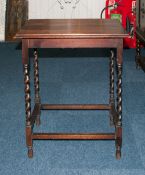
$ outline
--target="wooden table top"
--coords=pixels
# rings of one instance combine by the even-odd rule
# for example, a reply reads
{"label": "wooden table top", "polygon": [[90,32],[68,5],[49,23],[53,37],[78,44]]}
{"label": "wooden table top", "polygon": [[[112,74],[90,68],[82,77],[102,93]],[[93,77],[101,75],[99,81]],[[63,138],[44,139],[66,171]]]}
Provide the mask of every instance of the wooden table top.
{"label": "wooden table top", "polygon": [[128,36],[128,35],[123,28],[121,24],[118,20],[102,19],[32,19],[27,21],[20,31],[16,34],[15,38],[21,39],[24,38],[30,39],[41,38],[45,39],[54,38],[54,39],[59,38],[123,38]]}

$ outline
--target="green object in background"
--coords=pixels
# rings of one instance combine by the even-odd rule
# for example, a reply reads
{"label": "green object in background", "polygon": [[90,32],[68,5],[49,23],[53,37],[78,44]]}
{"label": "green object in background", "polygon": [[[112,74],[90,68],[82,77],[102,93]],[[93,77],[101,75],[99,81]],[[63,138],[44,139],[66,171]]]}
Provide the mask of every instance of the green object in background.
{"label": "green object in background", "polygon": [[120,14],[111,14],[111,19],[118,19],[121,23],[122,21],[122,15]]}

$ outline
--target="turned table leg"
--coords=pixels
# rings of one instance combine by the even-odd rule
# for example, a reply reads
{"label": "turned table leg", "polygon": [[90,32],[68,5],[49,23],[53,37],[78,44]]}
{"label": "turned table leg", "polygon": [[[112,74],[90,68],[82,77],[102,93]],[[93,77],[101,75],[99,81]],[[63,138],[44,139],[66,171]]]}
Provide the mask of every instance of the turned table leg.
{"label": "turned table leg", "polygon": [[110,117],[110,125],[113,126],[114,122],[114,115],[115,107],[114,92],[114,52],[115,51],[111,50],[110,63],[110,96],[109,103],[111,107],[111,110],[109,111]]}
{"label": "turned table leg", "polygon": [[121,155],[122,138],[122,66],[121,64],[117,64],[118,72],[117,90],[117,111],[118,119],[116,123],[116,158],[119,159],[120,159]]}
{"label": "turned table leg", "polygon": [[[41,106],[41,103],[39,91],[40,91],[39,84],[39,71],[38,56],[38,50],[36,49],[34,49],[34,81],[35,95],[35,104],[39,104],[37,105]],[[38,114],[37,113],[36,121],[36,125],[40,125],[40,110]]]}
{"label": "turned table leg", "polygon": [[28,155],[30,158],[33,157],[33,144],[32,133],[31,118],[31,105],[30,90],[30,79],[29,70],[29,66],[28,64],[24,64],[24,77],[25,93],[25,105],[26,121],[26,142],[28,149]]}
{"label": "turned table leg", "polygon": [[123,53],[123,42],[124,41],[120,42],[120,44],[117,48],[117,100],[116,98],[117,104],[116,115],[115,128],[115,132],[116,148],[116,158],[119,159],[121,158],[121,154],[122,140],[122,65],[123,61],[122,57]]}

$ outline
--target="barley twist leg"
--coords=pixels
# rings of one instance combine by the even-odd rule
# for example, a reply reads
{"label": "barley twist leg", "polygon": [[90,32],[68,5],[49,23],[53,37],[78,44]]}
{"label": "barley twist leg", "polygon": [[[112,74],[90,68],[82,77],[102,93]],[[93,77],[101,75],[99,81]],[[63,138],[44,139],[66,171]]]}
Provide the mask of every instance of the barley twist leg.
{"label": "barley twist leg", "polygon": [[118,71],[117,72],[118,76],[117,74],[118,78],[117,83],[117,109],[118,119],[116,123],[116,158],[119,159],[120,159],[121,155],[122,138],[122,66],[121,64],[117,64]]}
{"label": "barley twist leg", "polygon": [[29,70],[29,66],[28,64],[24,64],[24,76],[25,92],[25,105],[26,121],[26,142],[28,149],[28,155],[30,158],[33,157],[33,147],[32,132],[31,119],[30,121],[31,115],[31,104],[30,89],[30,81]]}
{"label": "barley twist leg", "polygon": [[[39,84],[39,68],[38,57],[38,53],[37,49],[34,49],[34,81],[35,95],[35,104],[37,104],[41,105],[40,95],[39,92],[40,91]],[[40,111],[36,118],[36,125],[40,125]]]}
{"label": "barley twist leg", "polygon": [[111,126],[114,124],[114,120],[113,117],[114,119],[113,112],[115,108],[114,92],[114,52],[115,51],[111,50],[110,63],[110,96],[109,103],[111,107],[111,110],[109,111],[110,117],[110,124]]}

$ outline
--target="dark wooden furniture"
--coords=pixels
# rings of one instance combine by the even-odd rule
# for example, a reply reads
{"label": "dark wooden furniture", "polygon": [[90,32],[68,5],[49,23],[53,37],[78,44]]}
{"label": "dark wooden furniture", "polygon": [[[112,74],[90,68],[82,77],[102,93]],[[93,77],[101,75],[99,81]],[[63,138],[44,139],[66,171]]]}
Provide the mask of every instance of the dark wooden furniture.
{"label": "dark wooden furniture", "polygon": [[[61,139],[65,140],[70,139],[75,140],[84,139],[88,140],[92,139],[99,140],[115,140],[116,146],[116,157],[119,159],[121,155],[122,133],[122,66],[123,38],[127,36],[122,27],[119,21],[115,20],[91,19],[48,19],[50,20],[44,19],[45,20],[39,19],[41,20],[29,20],[19,33],[15,34],[17,39],[22,39],[22,60],[24,68],[25,97],[26,123],[26,138],[28,150],[28,156],[31,157],[33,156],[33,140],[46,139],[54,139],[52,140]],[[97,48],[117,48],[117,58],[115,59],[117,62],[117,98],[115,101],[114,94],[114,68],[115,70],[114,61],[114,53],[115,52],[111,51],[110,62],[110,95],[109,104],[41,104],[40,96],[39,91],[39,78],[38,59],[37,48]],[[110,114],[110,120],[114,125],[115,129],[115,133],[80,133],[82,134],[74,133],[33,133],[33,126],[35,122],[38,126],[40,123],[40,110],[55,110],[57,109],[74,110],[109,110]],[[31,114],[30,78],[28,48],[34,48],[34,76],[35,98],[35,105],[33,110]]]}
{"label": "dark wooden furniture", "polygon": [[141,47],[144,47],[145,45],[145,31],[142,30],[138,27],[137,26],[136,33],[137,38],[136,49],[136,55],[135,59],[137,68],[141,67],[145,73],[145,55],[144,57],[141,53]]}
{"label": "dark wooden furniture", "polygon": [[136,33],[137,40],[136,47],[136,59],[135,57],[137,67],[141,67],[145,72],[145,56],[142,56],[141,53],[141,47],[144,47],[145,45],[145,0],[137,0],[136,5],[136,26],[137,24]]}
{"label": "dark wooden furniture", "polygon": [[6,7],[6,20],[5,27],[6,25],[5,34],[5,40],[8,41],[14,41],[14,35],[18,32],[28,19],[28,1],[26,0],[7,0]]}

